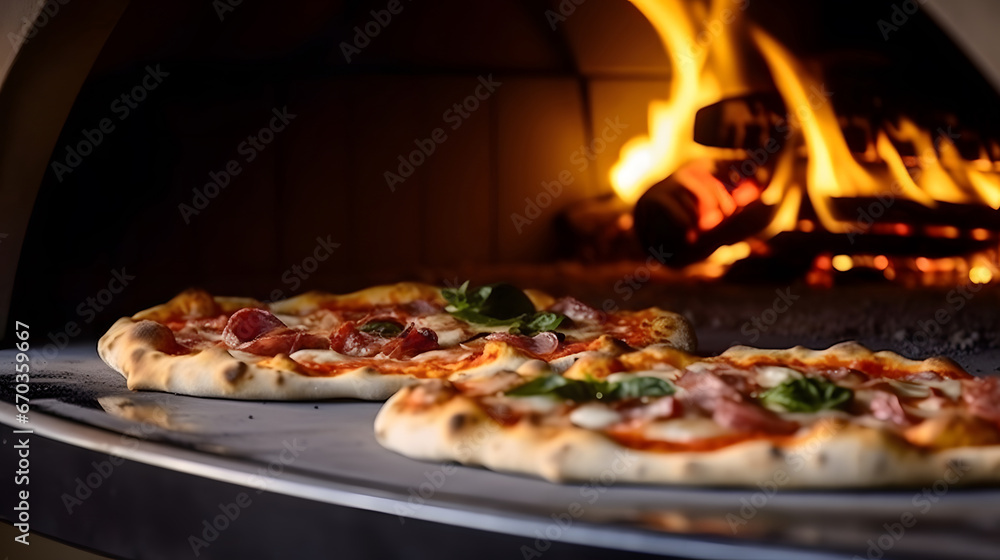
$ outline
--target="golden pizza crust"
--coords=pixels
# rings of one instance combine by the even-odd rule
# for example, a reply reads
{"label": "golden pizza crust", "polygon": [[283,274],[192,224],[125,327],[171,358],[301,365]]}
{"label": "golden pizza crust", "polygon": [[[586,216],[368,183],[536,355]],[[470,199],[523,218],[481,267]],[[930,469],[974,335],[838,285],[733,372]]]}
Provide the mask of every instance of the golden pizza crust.
{"label": "golden pizza crust", "polygon": [[[375,436],[382,446],[412,458],[433,461],[456,461],[497,470],[538,476],[554,482],[589,481],[608,476],[619,482],[704,486],[811,488],[847,488],[926,485],[945,479],[950,486],[1000,482],[1000,450],[994,429],[979,431],[981,421],[951,412],[934,417],[900,435],[872,426],[850,422],[840,413],[828,413],[794,436],[754,439],[713,450],[671,452],[630,448],[599,432],[540,415],[526,415],[512,425],[503,425],[488,414],[477,400],[437,381],[403,388],[386,402],[375,419]],[[815,351],[799,347],[786,350],[764,350],[738,346],[715,358],[699,358],[673,348],[658,346],[614,358],[582,359],[564,375],[581,379],[584,374],[607,378],[606,363],[613,360],[631,372],[651,372],[659,365],[682,369],[692,362],[725,360],[751,366],[759,356],[821,366],[861,359],[877,359],[884,365],[896,363],[905,374],[931,371],[954,379],[970,376],[947,359],[909,360],[888,352],[873,353],[855,342]],[[941,431],[948,431],[947,445],[941,448]]]}
{"label": "golden pizza crust", "polygon": [[[305,315],[331,303],[362,306],[403,304],[422,300],[444,305],[439,287],[417,283],[398,283],[374,287],[344,295],[311,292],[268,304],[249,298],[213,297],[200,290],[187,290],[166,303],[118,320],[98,342],[99,355],[110,366],[124,376],[130,389],[164,391],[196,396],[257,400],[302,400],[340,398],[355,398],[367,400],[384,400],[402,387],[414,382],[419,378],[411,374],[384,374],[371,367],[365,367],[331,376],[308,376],[297,371],[297,362],[282,353],[274,357],[254,356],[229,350],[221,346],[179,355],[171,352],[175,342],[172,330],[156,321],[200,317],[209,318],[245,307],[258,307],[282,314]],[[484,350],[487,359],[478,361],[476,366],[456,371],[453,376],[480,376],[517,368],[534,358],[503,341],[491,341]],[[673,330],[661,329],[662,342],[693,350],[694,339],[693,330],[682,316],[658,310],[662,325],[671,324]],[[536,301],[555,301],[539,292],[531,292]],[[561,359],[572,361],[572,356]]]}
{"label": "golden pizza crust", "polygon": [[219,346],[185,355],[170,355],[157,347],[157,339],[149,335],[159,323],[122,318],[100,339],[98,346],[100,356],[106,363],[125,377],[129,389],[164,391],[194,396],[257,400],[303,400],[336,398],[383,399],[414,379],[398,375],[382,375],[370,368],[364,367],[332,377],[310,377],[297,372],[281,358],[260,357],[256,363],[239,359],[228,350]]}
{"label": "golden pizza crust", "polygon": [[762,349],[745,346],[735,346],[727,350],[717,358],[721,361],[726,361],[740,367],[748,367],[764,360],[772,360],[777,363],[793,365],[798,364],[813,368],[826,368],[845,367],[865,371],[865,364],[873,364],[878,369],[893,373],[889,377],[902,377],[924,372],[932,372],[947,378],[967,378],[972,377],[952,360],[942,356],[936,356],[923,360],[911,360],[890,351],[874,352],[857,342],[849,341],[834,345],[824,350],[814,350],[799,346],[787,349]]}
{"label": "golden pizza crust", "polygon": [[664,452],[637,450],[622,445],[599,433],[574,426],[555,427],[524,421],[505,427],[487,415],[473,399],[457,395],[435,407],[415,408],[405,405],[414,388],[408,386],[389,398],[375,419],[375,436],[382,446],[412,458],[431,461],[453,461],[503,471],[542,477],[553,482],[586,481],[609,478],[616,482],[703,486],[805,488],[848,488],[922,485],[945,479],[952,485],[968,485],[995,482],[1000,478],[1000,445],[952,448],[938,451],[925,451],[905,444],[900,439],[878,429],[834,421],[817,423],[808,433],[778,445],[766,439],[752,440],[712,451]]}

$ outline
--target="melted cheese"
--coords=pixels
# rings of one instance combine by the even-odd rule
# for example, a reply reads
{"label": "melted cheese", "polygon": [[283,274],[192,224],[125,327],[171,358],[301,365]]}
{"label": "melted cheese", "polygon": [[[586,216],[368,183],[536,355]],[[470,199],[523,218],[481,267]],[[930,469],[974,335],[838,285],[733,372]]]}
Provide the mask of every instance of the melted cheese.
{"label": "melted cheese", "polygon": [[542,360],[532,359],[534,360],[529,360],[520,365],[516,370],[517,373],[524,376],[533,377],[548,374],[551,370],[548,364]]}
{"label": "melted cheese", "polygon": [[659,370],[647,370],[635,372],[620,372],[609,375],[606,380],[613,383],[629,380],[638,377],[651,377],[660,379],[672,383],[676,381],[681,376],[682,372],[674,368]]}
{"label": "melted cheese", "polygon": [[560,373],[564,373],[578,361],[583,358],[591,357],[599,360],[607,355],[603,352],[591,350],[585,350],[577,353],[568,355],[552,360],[549,363],[553,371]]}
{"label": "melted cheese", "polygon": [[804,376],[798,371],[790,368],[778,366],[764,366],[756,368],[757,377],[756,382],[762,387],[767,389],[775,387],[790,380],[802,378]]}
{"label": "melted cheese", "polygon": [[418,362],[435,360],[439,360],[447,362],[456,362],[474,355],[473,351],[460,346],[456,347],[424,352],[410,359],[412,361]]}
{"label": "melted cheese", "polygon": [[308,349],[303,349],[293,353],[289,356],[297,362],[323,364],[340,362],[358,359],[353,357],[342,354],[332,350]]}
{"label": "melted cheese", "polygon": [[275,317],[287,326],[294,327],[302,325],[306,322],[304,317],[296,315],[283,314],[275,313]]}
{"label": "melted cheese", "polygon": [[598,430],[603,429],[620,422],[622,419],[620,414],[604,405],[599,403],[590,403],[579,406],[570,413],[569,418],[573,424],[585,429]]}
{"label": "melted cheese", "polygon": [[545,395],[510,398],[504,399],[509,403],[516,408],[522,410],[527,410],[543,414],[547,414],[554,411],[561,405],[557,400]]}
{"label": "melted cheese", "polygon": [[941,380],[935,381],[929,380],[921,381],[920,384],[930,387],[938,389],[944,393],[951,400],[956,401],[960,399],[962,394],[962,384],[960,379],[942,379]]}
{"label": "melted cheese", "polygon": [[416,317],[412,321],[417,328],[427,328],[434,331],[437,336],[439,346],[446,348],[456,346],[473,336],[476,333],[463,321],[459,320],[447,313],[440,313],[423,317]]}
{"label": "melted cheese", "polygon": [[734,432],[719,425],[709,418],[689,417],[649,423],[643,430],[643,435],[647,440],[685,443],[697,440],[728,435]]}

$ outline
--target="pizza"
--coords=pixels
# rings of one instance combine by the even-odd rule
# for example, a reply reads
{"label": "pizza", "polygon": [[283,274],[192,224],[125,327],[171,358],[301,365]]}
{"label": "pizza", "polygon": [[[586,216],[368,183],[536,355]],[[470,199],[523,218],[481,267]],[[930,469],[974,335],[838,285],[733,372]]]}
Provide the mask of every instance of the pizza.
{"label": "pizza", "polygon": [[555,298],[540,291],[520,289],[508,284],[493,284],[472,288],[468,284],[444,289],[414,282],[373,287],[343,296],[314,291],[270,304],[249,298],[218,297],[201,290],[187,290],[166,303],[118,320],[98,342],[100,358],[125,377],[129,389],[164,391],[196,396],[264,400],[299,400],[334,398],[383,399],[418,379],[469,379],[513,370],[526,375],[563,371],[583,356],[612,356],[651,346],[667,345],[693,352],[696,343],[692,328],[682,316],[655,308],[603,314],[572,297]]}
{"label": "pizza", "polygon": [[911,360],[890,352],[874,352],[852,341],[818,351],[797,347],[781,351],[736,346],[715,357],[701,358],[680,348],[658,345],[617,355],[594,354],[581,357],[564,371],[531,374],[503,370],[467,379],[428,379],[400,390],[384,404],[375,421],[376,438],[384,447],[415,459],[480,465],[496,470],[539,476],[552,481],[589,481],[613,472],[615,481],[664,484],[805,488],[862,487],[929,484],[942,479],[953,485],[1000,481],[1000,377],[975,378],[946,358]]}

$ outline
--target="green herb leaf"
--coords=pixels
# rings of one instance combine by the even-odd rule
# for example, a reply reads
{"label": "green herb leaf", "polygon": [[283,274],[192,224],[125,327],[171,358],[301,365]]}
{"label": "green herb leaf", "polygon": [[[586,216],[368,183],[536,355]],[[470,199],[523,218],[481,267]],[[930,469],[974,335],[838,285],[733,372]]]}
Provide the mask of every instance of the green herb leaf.
{"label": "green herb leaf", "polygon": [[765,407],[781,412],[815,412],[821,410],[844,408],[853,398],[853,391],[835,384],[825,379],[805,377],[789,380],[768,390],[759,397]]}
{"label": "green herb leaf", "polygon": [[556,330],[565,318],[564,316],[553,312],[539,312],[529,319],[520,319],[514,323],[510,330],[511,333],[529,336],[533,336],[541,332]]}
{"label": "green herb leaf", "polygon": [[535,311],[535,306],[525,293],[520,289],[512,285],[500,283],[481,287],[476,297],[481,301],[477,311],[485,316],[497,319],[515,319],[527,315],[533,315]]}
{"label": "green herb leaf", "polygon": [[555,390],[566,386],[570,380],[559,375],[550,375],[546,376],[541,376],[534,379],[507,392],[506,395],[517,396],[532,396],[552,393]]}
{"label": "green herb leaf", "polygon": [[655,397],[666,396],[674,394],[675,389],[668,381],[654,377],[635,377],[617,383],[613,393],[615,399],[621,399],[647,397]]}
{"label": "green herb leaf", "polygon": [[450,312],[452,316],[470,323],[473,323],[486,326],[496,326],[512,324],[513,322],[517,322],[518,320],[513,321],[504,319],[497,319],[483,315],[475,310],[469,309],[462,309],[460,310]]}
{"label": "green herb leaf", "polygon": [[456,289],[442,289],[442,295],[449,304],[446,309],[451,313],[468,310],[495,320],[513,320],[525,315],[531,315],[535,313],[534,305],[525,293],[513,285],[501,283],[487,285],[470,289],[468,280]]}
{"label": "green herb leaf", "polygon": [[459,288],[446,288],[442,289],[442,295],[449,304],[448,308],[463,309],[468,307],[467,296],[469,281],[465,281]]}
{"label": "green herb leaf", "polygon": [[511,325],[510,333],[532,336],[540,332],[555,330],[565,318],[560,314],[549,312],[536,312],[534,305],[524,292],[518,288],[509,284],[497,283],[470,289],[468,280],[458,288],[447,288],[442,290],[442,295],[448,303],[445,310],[454,316],[467,322],[488,326]]}
{"label": "green herb leaf", "polygon": [[577,402],[583,402],[596,400],[611,401],[648,396],[656,397],[674,394],[674,387],[664,380],[650,377],[641,377],[613,383],[594,379],[583,380],[569,379],[556,374],[537,378],[506,393],[507,395],[520,397],[525,396],[546,395]]}
{"label": "green herb leaf", "polygon": [[401,333],[403,329],[399,324],[391,321],[371,321],[359,327],[359,330],[368,333],[375,334],[384,338],[391,338],[395,337]]}

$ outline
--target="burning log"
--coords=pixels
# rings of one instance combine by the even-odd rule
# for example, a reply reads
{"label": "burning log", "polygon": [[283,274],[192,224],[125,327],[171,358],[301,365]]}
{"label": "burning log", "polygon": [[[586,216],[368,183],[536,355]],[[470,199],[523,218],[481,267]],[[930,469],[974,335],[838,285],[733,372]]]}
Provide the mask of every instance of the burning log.
{"label": "burning log", "polygon": [[630,258],[637,259],[644,258],[644,253],[635,236],[631,208],[617,196],[609,194],[603,196],[583,199],[570,204],[557,215],[554,224],[557,237],[558,253],[563,257],[590,262],[610,261]]}
{"label": "burning log", "polygon": [[878,196],[828,197],[829,211],[840,227],[833,231],[825,229],[811,199],[805,195],[793,214],[778,224],[781,203],[806,181],[806,161],[797,161],[782,200],[766,202],[760,196],[770,185],[763,187],[757,177],[774,175],[767,161],[753,178],[732,173],[740,162],[701,162],[690,163],[645,192],[634,209],[636,235],[644,246],[665,246],[672,254],[666,264],[678,268],[704,260],[721,247],[749,240],[758,240],[757,246],[776,256],[806,255],[810,258],[821,253],[904,255],[933,257],[959,255],[994,247],[1000,242],[1000,211],[983,204],[939,202],[927,204],[913,200],[893,182],[893,178],[886,164],[862,163],[863,168],[882,188]]}
{"label": "burning log", "polygon": [[730,194],[722,178],[703,169],[695,171],[683,168],[676,173],[647,190],[637,203],[634,210],[636,234],[644,246],[662,246],[671,254],[664,264],[679,268],[705,259],[722,246],[745,240],[763,231],[774,217],[775,208],[765,205],[757,196],[756,188],[751,200],[744,204],[721,205],[713,212],[711,202],[714,195],[725,202],[725,196]]}

